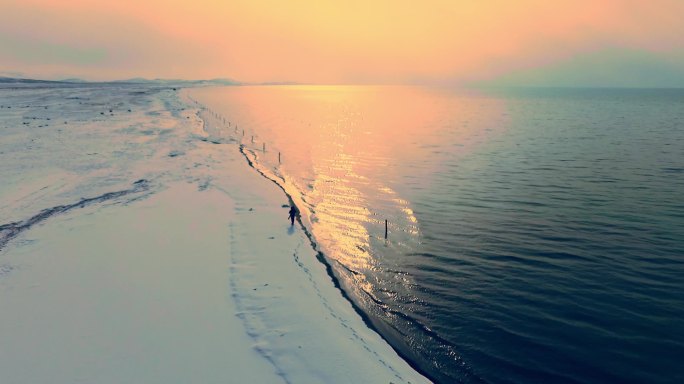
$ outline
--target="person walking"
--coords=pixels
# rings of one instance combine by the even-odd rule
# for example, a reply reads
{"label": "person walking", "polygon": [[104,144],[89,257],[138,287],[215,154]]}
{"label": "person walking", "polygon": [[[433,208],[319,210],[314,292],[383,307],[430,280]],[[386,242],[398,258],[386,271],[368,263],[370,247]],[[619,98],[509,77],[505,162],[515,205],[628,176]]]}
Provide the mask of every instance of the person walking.
{"label": "person walking", "polygon": [[294,221],[297,214],[298,213],[297,210],[294,205],[292,205],[289,211],[289,215],[288,218],[290,219],[292,227],[294,225]]}

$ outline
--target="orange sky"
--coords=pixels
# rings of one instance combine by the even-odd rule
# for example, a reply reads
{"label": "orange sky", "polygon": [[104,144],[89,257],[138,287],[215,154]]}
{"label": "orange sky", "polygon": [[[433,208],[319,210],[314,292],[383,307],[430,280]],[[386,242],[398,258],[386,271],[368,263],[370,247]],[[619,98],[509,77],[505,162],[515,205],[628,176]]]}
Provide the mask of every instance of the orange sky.
{"label": "orange sky", "polygon": [[455,82],[489,80],[521,71],[558,65],[577,56],[626,51],[643,53],[669,68],[684,67],[684,1],[672,0],[531,1],[443,1],[439,0],[407,1],[204,1],[148,0],[144,1],[34,0],[0,1],[0,72],[7,74],[17,72],[34,77],[81,77],[89,79],[111,79],[132,77],[195,78],[229,77],[245,81],[283,80],[319,83],[350,83]]}

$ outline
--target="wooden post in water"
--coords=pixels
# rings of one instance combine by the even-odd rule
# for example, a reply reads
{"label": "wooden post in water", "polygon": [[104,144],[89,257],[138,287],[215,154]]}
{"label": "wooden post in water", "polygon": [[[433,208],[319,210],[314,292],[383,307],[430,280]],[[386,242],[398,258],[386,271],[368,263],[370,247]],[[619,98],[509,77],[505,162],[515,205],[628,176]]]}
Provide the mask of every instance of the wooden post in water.
{"label": "wooden post in water", "polygon": [[266,150],[266,145],[264,141],[263,146],[263,151],[265,154]]}
{"label": "wooden post in water", "polygon": [[281,164],[281,153],[279,152],[278,154],[279,164]]}
{"label": "wooden post in water", "polygon": [[251,138],[251,142],[254,143],[254,137],[252,134]]}
{"label": "wooden post in water", "polygon": [[385,239],[389,238],[388,237],[388,221],[386,218],[385,223]]}

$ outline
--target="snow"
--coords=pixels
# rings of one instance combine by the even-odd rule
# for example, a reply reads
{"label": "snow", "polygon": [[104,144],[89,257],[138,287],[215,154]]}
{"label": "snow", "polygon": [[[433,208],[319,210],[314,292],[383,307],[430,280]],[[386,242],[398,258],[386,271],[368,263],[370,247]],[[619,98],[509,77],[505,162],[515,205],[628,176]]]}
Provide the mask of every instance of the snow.
{"label": "snow", "polygon": [[226,282],[228,272],[225,265],[228,240],[224,232],[233,213],[231,201],[217,191],[207,191],[196,203],[186,204],[196,198],[196,189],[188,185],[175,185],[125,209],[88,209],[84,212],[53,218],[50,223],[30,231],[31,243],[8,252],[4,257],[20,266],[18,271],[2,279],[2,315],[0,322],[2,345],[0,356],[4,383],[70,383],[77,382],[100,383],[166,383],[181,382],[224,383],[243,374],[255,382],[280,382],[273,367],[251,348],[253,342],[239,322],[234,320],[235,303],[227,297]]}
{"label": "snow", "polygon": [[0,89],[0,241],[0,303],[0,369],[3,383],[240,383],[245,382],[268,383],[422,383],[428,381],[400,358],[383,339],[369,328],[333,284],[301,229],[287,221],[287,199],[277,187],[248,167],[236,144],[213,137],[205,131],[198,111],[186,105],[177,92],[147,84],[58,88]]}

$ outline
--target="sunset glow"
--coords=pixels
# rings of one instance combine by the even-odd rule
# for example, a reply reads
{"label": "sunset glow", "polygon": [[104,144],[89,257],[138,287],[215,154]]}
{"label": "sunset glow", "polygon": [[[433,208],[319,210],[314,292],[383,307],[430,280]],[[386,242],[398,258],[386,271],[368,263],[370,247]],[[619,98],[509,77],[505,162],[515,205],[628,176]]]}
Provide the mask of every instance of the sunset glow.
{"label": "sunset glow", "polygon": [[683,2],[663,0],[648,2],[623,0],[603,1],[426,1],[419,4],[406,1],[350,1],[346,2],[280,1],[188,1],[104,2],[85,0],[49,1],[3,1],[0,23],[0,70],[6,75],[14,71],[29,76],[56,78],[78,76],[94,79],[113,79],[130,77],[197,78],[229,77],[243,81],[291,81],[313,83],[354,83],[459,82],[488,81],[520,71],[557,66],[579,57],[607,53],[618,62],[624,62],[623,56],[638,52],[678,76],[678,68],[684,67],[684,45]]}
{"label": "sunset glow", "polygon": [[276,383],[517,384],[684,383],[684,203],[684,0],[0,0],[0,383]]}

